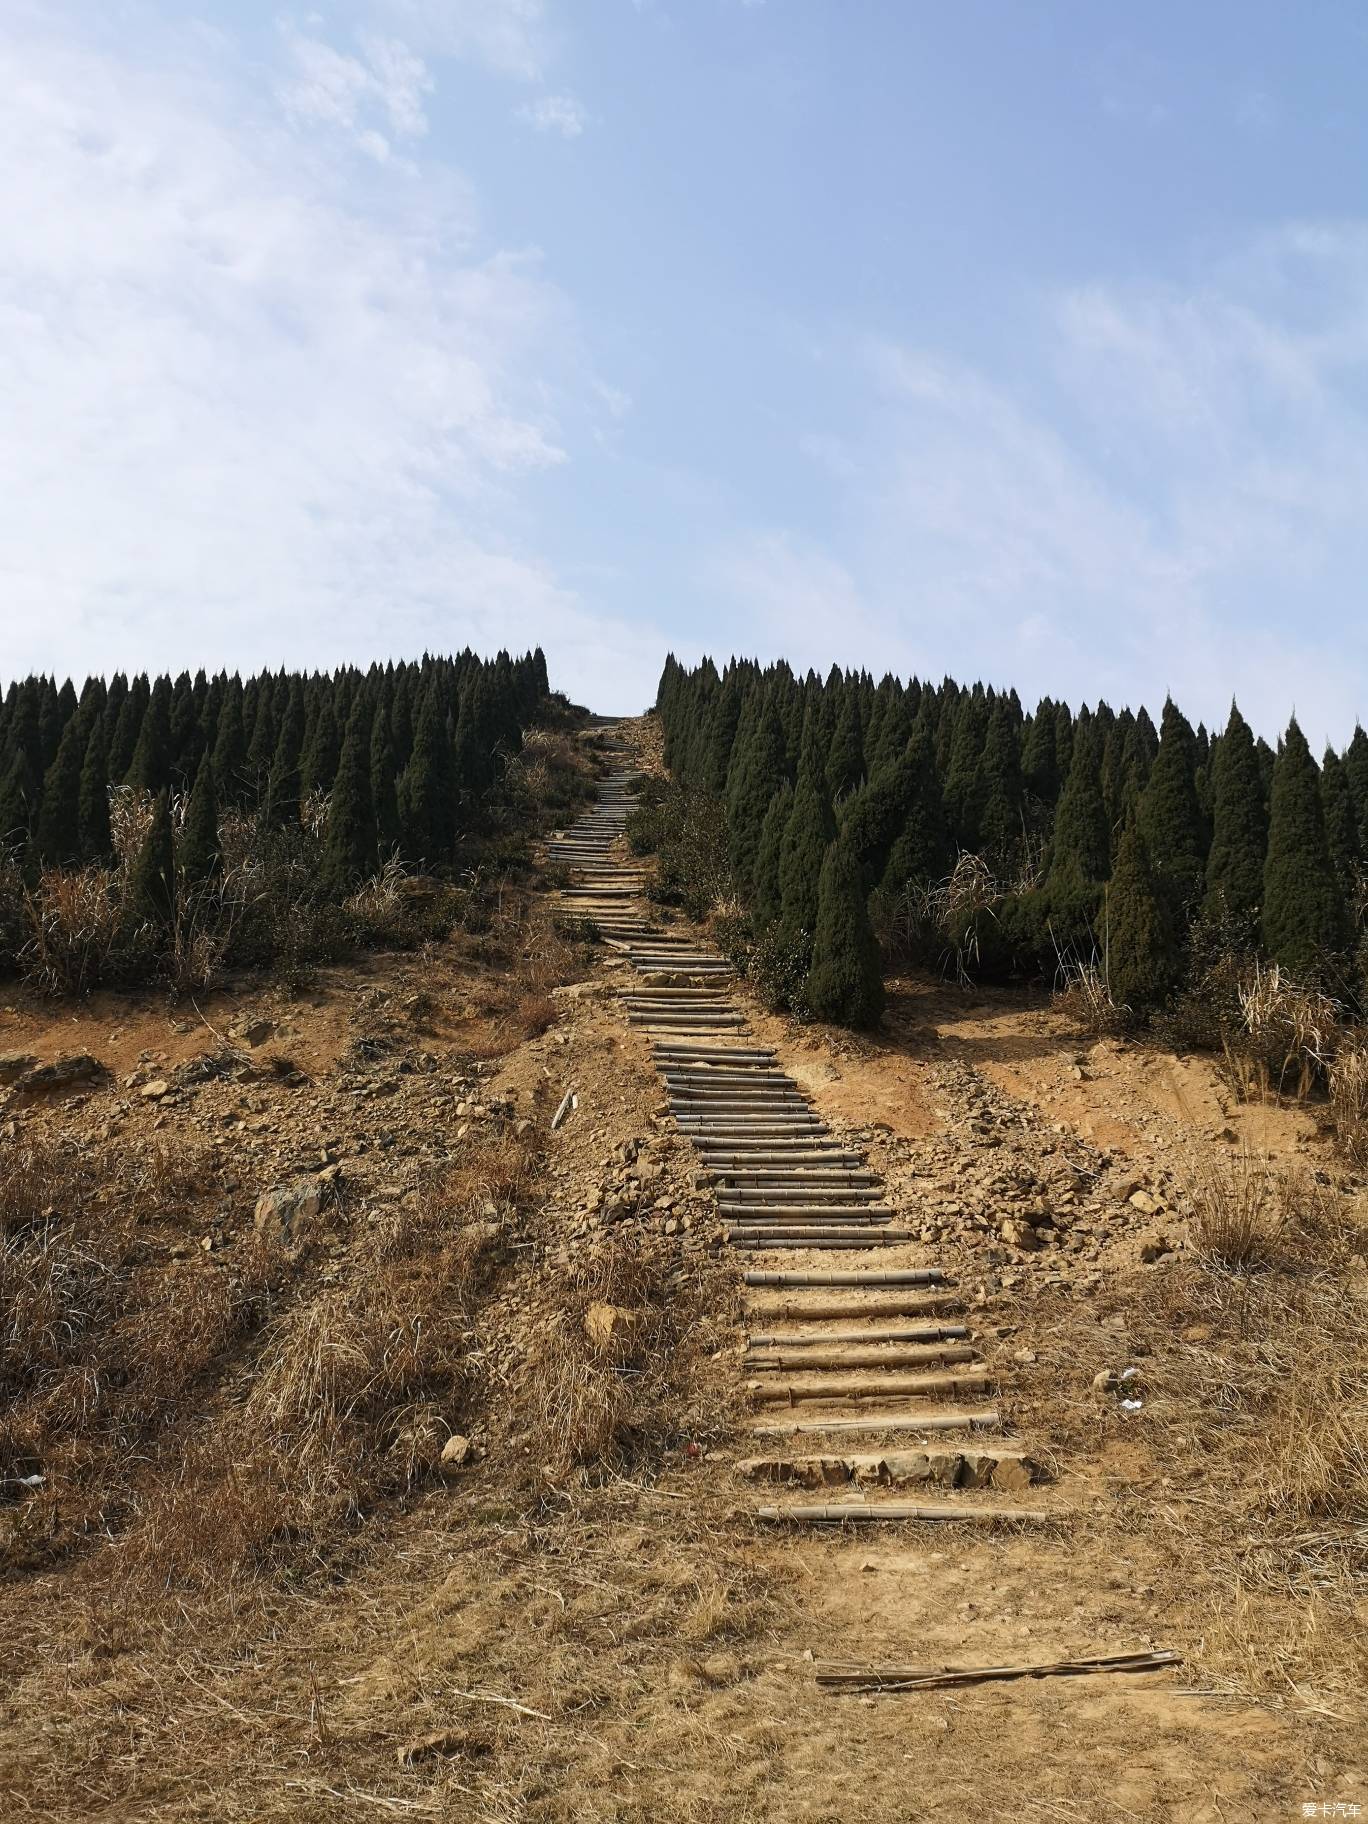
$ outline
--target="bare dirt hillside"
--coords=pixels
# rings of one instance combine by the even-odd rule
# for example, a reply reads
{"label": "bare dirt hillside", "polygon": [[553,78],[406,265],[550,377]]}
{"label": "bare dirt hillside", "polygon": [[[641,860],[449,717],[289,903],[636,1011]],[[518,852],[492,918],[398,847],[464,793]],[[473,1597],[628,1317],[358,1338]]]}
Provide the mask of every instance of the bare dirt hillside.
{"label": "bare dirt hillside", "polygon": [[[907,1259],[935,1258],[964,1290],[1011,1427],[1043,1469],[1044,1526],[779,1529],[755,1517],[760,1496],[733,1466],[750,1455],[741,1277],[691,1149],[667,1116],[647,1037],[621,1013],[622,958],[558,925],[535,897],[474,938],[321,976],[297,992],[244,987],[196,1008],[111,996],[73,1011],[18,998],[0,1007],[4,1350],[0,1766],[4,1816],[119,1820],[442,1818],[609,1823],[850,1819],[1281,1820],[1314,1805],[1366,1805],[1363,1311],[1364,1187],[1337,1164],[1310,1110],[1236,1103],[1211,1060],[1082,1036],[1045,1004],[902,980],[877,1041],[797,1027],[746,1001],[748,1021],[838,1136],[871,1160],[914,1234]],[[1016,1663],[1148,1647],[1176,1650],[1176,1670],[872,1695],[826,1692],[813,1675],[823,1662]],[[1232,1271],[1212,1257],[1213,1192],[1253,1172],[1269,1242],[1254,1271]],[[53,1086],[41,1067],[84,1054],[96,1064]]]}

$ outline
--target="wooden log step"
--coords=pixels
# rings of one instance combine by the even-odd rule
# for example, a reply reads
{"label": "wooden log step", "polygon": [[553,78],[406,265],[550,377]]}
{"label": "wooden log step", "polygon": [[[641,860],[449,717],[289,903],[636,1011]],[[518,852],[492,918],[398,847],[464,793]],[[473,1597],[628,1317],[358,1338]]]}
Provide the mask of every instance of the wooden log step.
{"label": "wooden log step", "polygon": [[744,1069],[716,1064],[684,1066],[665,1060],[656,1060],[666,1084],[671,1087],[691,1088],[696,1086],[715,1087],[781,1086],[796,1091],[799,1086],[783,1071],[759,1065]]}
{"label": "wooden log step", "polygon": [[987,1368],[970,1368],[945,1372],[865,1374],[841,1380],[831,1376],[819,1376],[811,1380],[772,1381],[765,1379],[747,1383],[747,1388],[757,1402],[772,1402],[790,1405],[803,1401],[855,1401],[934,1393],[956,1394],[990,1388],[994,1378]]}
{"label": "wooden log step", "polygon": [[709,1047],[662,1040],[655,1042],[652,1048],[657,1065],[664,1066],[679,1063],[692,1065],[716,1061],[734,1065],[769,1065],[774,1063],[774,1053],[743,1046],[723,1047]]}
{"label": "wooden log step", "polygon": [[837,1198],[824,1192],[807,1201],[795,1193],[782,1200],[765,1201],[763,1197],[747,1197],[737,1193],[718,1198],[718,1210],[720,1215],[753,1220],[772,1220],[778,1218],[800,1222],[817,1221],[832,1217],[842,1220],[857,1217],[867,1220],[890,1220],[897,1214],[891,1207],[872,1201],[859,1202],[859,1193],[851,1193],[849,1198]]}
{"label": "wooden log step", "polygon": [[868,1413],[854,1417],[843,1414],[802,1419],[764,1415],[751,1419],[745,1428],[753,1436],[807,1436],[887,1433],[892,1434],[921,1433],[933,1435],[954,1431],[1000,1431],[1002,1422],[1000,1413],[992,1407],[935,1409],[928,1407],[924,1412],[872,1408]]}
{"label": "wooden log step", "polygon": [[725,1240],[731,1247],[761,1251],[775,1251],[789,1249],[856,1251],[899,1245],[913,1239],[904,1233],[883,1231],[871,1225],[865,1226],[852,1225],[842,1231],[790,1229],[777,1230],[741,1229],[726,1231]]}
{"label": "wooden log step", "polygon": [[911,1368],[928,1363],[964,1364],[981,1360],[979,1353],[971,1344],[947,1342],[903,1345],[840,1345],[826,1349],[814,1346],[796,1350],[788,1349],[746,1354],[743,1365],[750,1372],[789,1372],[796,1371]]}
{"label": "wooden log step", "polygon": [[937,1267],[886,1270],[858,1271],[795,1272],[748,1270],[743,1277],[743,1283],[748,1286],[789,1289],[864,1286],[880,1287],[942,1285],[947,1283],[944,1270]]}
{"label": "wooden log step", "polygon": [[801,1188],[874,1191],[882,1190],[882,1181],[873,1173],[852,1168],[824,1167],[796,1162],[786,1165],[724,1164],[711,1159],[704,1162],[705,1176],[742,1188],[771,1189]]}
{"label": "wooden log step", "polygon": [[920,1484],[973,1489],[989,1487],[1010,1492],[1022,1492],[1040,1479],[1040,1467],[1020,1448],[984,1444],[965,1447],[940,1445],[858,1453],[823,1453],[789,1457],[762,1456],[744,1459],[734,1465],[737,1474],[748,1480],[810,1489],[844,1487],[904,1487]]}
{"label": "wooden log step", "polygon": [[816,1166],[829,1165],[834,1168],[845,1166],[855,1170],[860,1163],[858,1155],[832,1150],[797,1147],[784,1150],[746,1143],[708,1142],[699,1137],[693,1141],[701,1156],[700,1163],[709,1169],[729,1165],[738,1166],[804,1164]]}
{"label": "wooden log step", "polygon": [[882,1203],[887,1188],[871,1175],[849,1170],[825,1170],[806,1166],[752,1168],[746,1165],[720,1166],[707,1161],[699,1161],[699,1175],[717,1197],[741,1204],[812,1202],[827,1198],[841,1204]]}
{"label": "wooden log step", "polygon": [[875,1319],[907,1318],[953,1311],[962,1308],[962,1299],[954,1292],[873,1292],[866,1295],[860,1288],[848,1288],[854,1296],[847,1298],[817,1293],[814,1297],[747,1298],[746,1315],[755,1322]]}
{"label": "wooden log step", "polygon": [[936,1342],[968,1338],[971,1334],[968,1326],[961,1324],[929,1324],[897,1327],[883,1330],[852,1330],[764,1333],[749,1333],[746,1346],[751,1349],[771,1347],[784,1349],[852,1343],[893,1343]]}
{"label": "wooden log step", "polygon": [[825,1137],[828,1131],[818,1117],[809,1113],[778,1117],[768,1114],[742,1115],[733,1113],[702,1115],[695,1114],[675,1116],[680,1132],[689,1137],[700,1135],[725,1138],[739,1136],[778,1138],[797,1136]]}
{"label": "wooden log step", "polygon": [[1012,1523],[1048,1523],[1060,1518],[1058,1511],[980,1505],[955,1502],[847,1501],[838,1503],[798,1504],[759,1507],[755,1511],[758,1519],[781,1524],[849,1525],[888,1522],[955,1522],[994,1525]]}

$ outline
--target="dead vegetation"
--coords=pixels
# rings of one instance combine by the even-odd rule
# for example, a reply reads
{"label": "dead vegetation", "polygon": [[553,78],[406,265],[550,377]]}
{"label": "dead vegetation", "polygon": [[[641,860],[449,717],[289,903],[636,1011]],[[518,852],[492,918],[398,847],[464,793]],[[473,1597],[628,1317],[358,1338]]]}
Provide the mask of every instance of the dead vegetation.
{"label": "dead vegetation", "polygon": [[1066,1462],[1140,1451],[1152,1470],[1130,1472],[1113,1490],[1119,1501],[1098,1525],[1158,1552],[1165,1565],[1165,1625],[1186,1635],[1204,1680],[1241,1695],[1338,1713],[1360,1687],[1366,1669],[1360,1619],[1368,1582],[1368,1366],[1364,1256],[1368,1235],[1345,1197],[1307,1173],[1286,1173],[1247,1153],[1195,1172],[1187,1185],[1190,1248],[1169,1264],[1115,1278],[1091,1309],[1045,1299],[1030,1318],[1042,1359],[1028,1378],[1040,1422],[1050,1424]]}

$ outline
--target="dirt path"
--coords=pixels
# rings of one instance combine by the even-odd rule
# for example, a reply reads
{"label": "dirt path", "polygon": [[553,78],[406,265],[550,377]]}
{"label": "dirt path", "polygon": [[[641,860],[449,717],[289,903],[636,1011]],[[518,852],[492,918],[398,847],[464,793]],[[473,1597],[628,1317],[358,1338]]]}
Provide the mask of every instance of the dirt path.
{"label": "dirt path", "polygon": [[[783,1724],[782,1775],[771,1765],[760,1796],[717,1785],[700,1816],[798,1818],[847,1816],[852,1790],[862,1817],[1276,1818],[1325,1791],[1325,1769],[1292,1719],[1220,1699],[1177,1669],[886,1695],[820,1694],[814,1677],[824,1666],[997,1665],[1190,1646],[1165,1613],[1158,1565],[1142,1540],[1116,1539],[1106,1511],[1120,1462],[1072,1460],[1045,1431],[1013,1428],[1015,1361],[1035,1364],[1029,1304],[1003,1305],[965,1281],[962,1225],[913,1219],[897,1146],[914,1140],[971,1157],[996,1147],[995,1120],[1062,1133],[1065,1125],[1011,1099],[1036,1078],[1021,1066],[1038,1043],[1001,1043],[980,1078],[969,1060],[983,1041],[965,1025],[934,1067],[883,1057],[837,1063],[746,1002],[727,965],[696,936],[660,923],[642,896],[643,873],[619,843],[632,738],[624,729],[623,771],[606,782],[602,803],[552,856],[573,869],[566,908],[593,920],[634,972],[615,999],[664,1086],[671,1121],[696,1149],[726,1247],[738,1256],[743,1334],[735,1352],[745,1407],[732,1445],[709,1453],[710,1476],[662,1480],[661,1490],[753,1516],[760,1564],[783,1558],[799,1597],[778,1649],[753,1662],[727,1717],[757,1732]],[[1186,1096],[1185,1112],[1222,1129],[1228,1115],[1201,1074],[1175,1062],[1157,1100]],[[1020,1284],[1038,1244],[1027,1212],[1005,1229],[1008,1289]],[[1069,1132],[1105,1144],[1139,1139],[1116,1111],[1099,1124],[1095,1097]],[[1078,1233],[1083,1260],[1038,1278],[1090,1292],[1099,1250]],[[891,1143],[891,1172],[881,1176],[850,1127]],[[1134,1255],[1154,1208],[1135,1210],[1120,1243]],[[1086,1071],[1071,1062],[1050,1116]],[[1097,1168],[1068,1162],[1071,1184]]]}

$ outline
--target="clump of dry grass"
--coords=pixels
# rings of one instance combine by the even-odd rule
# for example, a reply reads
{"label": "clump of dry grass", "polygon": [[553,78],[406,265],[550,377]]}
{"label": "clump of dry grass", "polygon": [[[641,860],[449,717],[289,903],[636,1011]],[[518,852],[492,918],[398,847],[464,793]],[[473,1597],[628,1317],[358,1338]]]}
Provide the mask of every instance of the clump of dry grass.
{"label": "clump of dry grass", "polygon": [[1095,960],[1083,960],[1072,954],[1061,954],[1058,963],[1059,983],[1053,997],[1053,1005],[1083,1031],[1096,1037],[1109,1037],[1123,1031],[1130,1021],[1130,1010],[1114,1001],[1105,972]]}
{"label": "clump of dry grass", "polygon": [[1197,1257],[1209,1265],[1232,1270],[1246,1271],[1270,1265],[1277,1257],[1278,1244],[1289,1222],[1289,1184],[1263,1159],[1246,1149],[1233,1157],[1204,1160],[1190,1168],[1186,1186],[1190,1238]]}
{"label": "clump of dry grass", "polygon": [[1280,1097],[1289,1090],[1298,1099],[1304,1099],[1325,1075],[1342,1028],[1343,1008],[1316,988],[1297,982],[1274,964],[1266,966],[1257,962],[1236,987],[1240,1018],[1238,1030],[1223,1035],[1223,1052],[1228,1076],[1242,1099]]}
{"label": "clump of dry grass", "polygon": [[1346,1042],[1340,1046],[1329,1068],[1327,1085],[1335,1139],[1345,1156],[1358,1166],[1368,1165],[1368,1045],[1358,1042]]}
{"label": "clump of dry grass", "polygon": [[640,1450],[661,1442],[675,1424],[679,1407],[679,1381],[684,1365],[675,1354],[690,1328],[690,1299],[673,1286],[662,1261],[614,1240],[557,1277],[555,1310],[540,1332],[524,1395],[539,1455],[559,1478],[587,1478],[623,1468]]}

